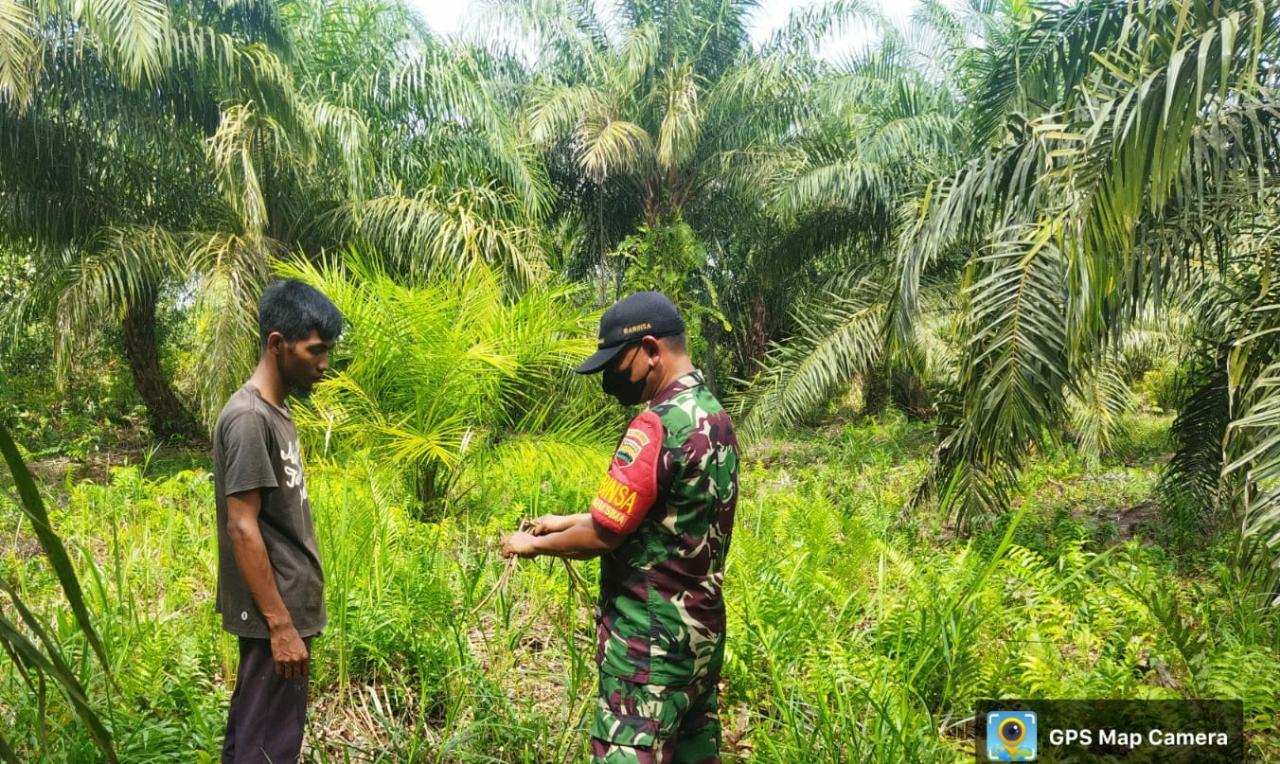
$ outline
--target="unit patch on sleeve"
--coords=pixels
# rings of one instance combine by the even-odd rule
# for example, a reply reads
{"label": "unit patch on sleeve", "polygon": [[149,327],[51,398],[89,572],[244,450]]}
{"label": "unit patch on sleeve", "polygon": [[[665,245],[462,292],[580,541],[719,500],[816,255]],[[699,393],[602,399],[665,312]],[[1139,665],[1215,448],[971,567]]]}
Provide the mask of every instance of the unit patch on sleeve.
{"label": "unit patch on sleeve", "polygon": [[604,476],[591,503],[591,513],[600,524],[618,533],[630,533],[637,528],[658,496],[658,469],[662,445],[662,427],[660,418],[653,411],[645,411],[633,419],[618,446],[608,472]]}
{"label": "unit patch on sleeve", "polygon": [[650,443],[649,437],[641,428],[631,427],[626,432],[614,456],[615,463],[625,466],[633,463],[639,456],[644,447]]}

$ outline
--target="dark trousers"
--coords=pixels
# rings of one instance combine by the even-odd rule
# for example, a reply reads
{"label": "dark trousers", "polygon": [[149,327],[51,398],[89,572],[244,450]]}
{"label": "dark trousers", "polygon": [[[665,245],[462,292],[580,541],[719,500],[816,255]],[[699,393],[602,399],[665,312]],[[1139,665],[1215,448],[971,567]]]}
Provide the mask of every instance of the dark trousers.
{"label": "dark trousers", "polygon": [[[240,660],[235,687],[230,704],[222,754],[222,764],[280,764],[296,762],[300,752],[305,724],[308,693],[309,672],[300,679],[286,679],[276,673],[269,640],[240,637],[239,642]],[[304,638],[309,652],[312,639]]]}

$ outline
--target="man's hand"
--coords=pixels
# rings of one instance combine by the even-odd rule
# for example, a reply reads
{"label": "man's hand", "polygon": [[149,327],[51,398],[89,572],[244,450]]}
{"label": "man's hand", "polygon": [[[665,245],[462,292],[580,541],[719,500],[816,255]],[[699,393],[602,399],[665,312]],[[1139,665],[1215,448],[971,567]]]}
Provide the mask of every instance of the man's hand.
{"label": "man's hand", "polygon": [[559,515],[549,514],[538,518],[532,522],[528,529],[534,536],[541,536],[566,530],[579,522],[581,515]]}
{"label": "man's hand", "polygon": [[626,540],[626,535],[614,532],[596,522],[588,512],[579,515],[543,517],[534,524],[546,521],[553,523],[567,522],[562,530],[553,530],[541,535],[532,530],[532,525],[518,532],[507,535],[502,540],[502,555],[507,558],[522,557],[552,556],[571,559],[589,559],[618,548]]}
{"label": "man's hand", "polygon": [[270,640],[272,654],[277,674],[287,679],[299,679],[307,675],[309,663],[309,651],[295,627],[291,623],[286,625],[271,629]]}
{"label": "man's hand", "polygon": [[502,540],[502,557],[509,558],[515,556],[528,558],[537,556],[535,545],[535,537],[532,533],[521,531],[506,535]]}
{"label": "man's hand", "polygon": [[271,650],[277,674],[288,679],[303,678],[308,672],[309,651],[293,624],[289,613],[278,591],[258,521],[261,505],[261,495],[258,489],[227,495],[228,516],[227,529],[237,565],[248,589],[269,628]]}

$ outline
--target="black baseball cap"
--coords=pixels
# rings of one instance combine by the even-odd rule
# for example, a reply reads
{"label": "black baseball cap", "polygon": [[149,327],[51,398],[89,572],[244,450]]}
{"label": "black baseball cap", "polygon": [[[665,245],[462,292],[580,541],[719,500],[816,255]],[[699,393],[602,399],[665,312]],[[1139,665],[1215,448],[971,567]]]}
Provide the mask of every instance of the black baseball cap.
{"label": "black baseball cap", "polygon": [[655,291],[645,291],[632,294],[616,302],[602,314],[596,352],[574,370],[580,374],[591,374],[599,371],[626,346],[647,336],[662,337],[683,334],[685,326],[674,304],[664,295]]}

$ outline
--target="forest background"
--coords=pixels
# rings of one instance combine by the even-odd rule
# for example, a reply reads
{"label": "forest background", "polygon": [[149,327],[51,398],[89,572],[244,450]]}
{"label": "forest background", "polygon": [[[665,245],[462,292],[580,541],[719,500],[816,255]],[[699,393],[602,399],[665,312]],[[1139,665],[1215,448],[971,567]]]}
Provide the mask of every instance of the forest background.
{"label": "forest background", "polygon": [[744,445],[743,493],[726,582],[730,631],[722,695],[727,759],[771,762],[958,760],[970,756],[973,704],[979,697],[1242,698],[1251,756],[1279,757],[1276,543],[1280,535],[1280,288],[1277,278],[1280,10],[1259,0],[921,1],[906,19],[861,0],[798,5],[770,35],[752,33],[760,4],[746,0],[514,0],[484,4],[467,35],[440,37],[398,0],[0,0],[0,447],[9,466],[0,500],[0,759],[166,761],[215,759],[234,670],[234,642],[216,626],[208,426],[256,360],[255,300],[272,277],[301,277],[330,294],[349,320],[330,376],[298,410],[326,573],[331,628],[318,643],[308,760],[571,761],[583,758],[593,690],[591,607],[596,565],[522,564],[506,577],[494,542],[524,517],[582,510],[627,415],[569,368],[593,346],[599,310],[630,290],[662,289],[685,313],[695,358],[733,411]]}

